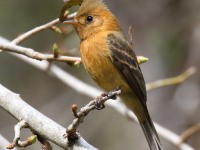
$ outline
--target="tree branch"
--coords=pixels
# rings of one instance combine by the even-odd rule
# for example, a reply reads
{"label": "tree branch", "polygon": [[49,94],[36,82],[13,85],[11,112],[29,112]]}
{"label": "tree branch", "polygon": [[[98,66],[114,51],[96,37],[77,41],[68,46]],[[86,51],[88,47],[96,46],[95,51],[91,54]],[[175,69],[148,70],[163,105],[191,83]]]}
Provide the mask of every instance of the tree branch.
{"label": "tree branch", "polygon": [[101,94],[101,96],[99,96],[93,100],[92,100],[85,106],[81,108],[79,112],[77,112],[78,106],[73,104],[71,108],[73,113],[75,117],[75,119],[74,119],[72,124],[68,126],[67,131],[74,132],[76,132],[78,127],[83,121],[84,119],[89,113],[90,112],[95,109],[100,110],[104,108],[105,106],[104,104],[107,100],[112,99],[114,100],[118,98],[117,97],[119,94],[120,96],[121,90],[118,89],[111,91],[107,93]]}
{"label": "tree branch", "polygon": [[184,72],[177,76],[165,79],[158,80],[151,83],[148,83],[146,86],[147,91],[162,87],[167,86],[179,84],[186,80],[187,79],[196,72],[196,68],[195,67],[191,67]]}
{"label": "tree branch", "polygon": [[67,139],[63,137],[63,135],[66,131],[66,129],[59,125],[55,122],[42,114],[35,109],[30,106],[19,97],[19,95],[12,92],[7,89],[1,85],[0,86],[0,106],[18,120],[20,120],[25,119],[28,124],[30,128],[42,137],[51,141],[52,142],[65,149],[70,149],[77,150],[81,149],[86,150],[90,149],[92,150],[96,150],[96,148],[95,148],[89,144],[78,134],[78,139],[74,145],[73,148],[68,146],[68,141]]}
{"label": "tree branch", "polygon": [[1,50],[15,53],[24,55],[30,58],[38,60],[46,60],[53,61],[70,62],[80,62],[82,58],[78,57],[62,56],[54,57],[54,55],[52,54],[43,54],[39,52],[37,52],[30,48],[26,48],[21,46],[18,46],[13,44],[9,44],[1,43],[0,41],[0,48]]}
{"label": "tree branch", "polygon": [[[17,46],[19,44],[33,35],[41,31],[49,28],[56,24],[60,23],[59,19],[58,18],[54,20],[45,24],[35,28],[21,35],[17,38],[12,41],[12,44],[16,44]],[[68,13],[65,14],[67,19],[70,19],[75,18],[73,17],[77,14],[75,13],[68,15]]]}
{"label": "tree branch", "polygon": [[196,124],[183,132],[180,136],[181,138],[181,142],[180,143],[186,142],[191,136],[200,131],[200,123],[199,123],[197,124]]}
{"label": "tree branch", "polygon": [[24,141],[20,141],[20,137],[21,129],[24,128],[28,128],[28,125],[26,121],[25,120],[21,120],[20,122],[16,124],[14,128],[15,134],[15,136],[13,142],[10,144],[8,144],[7,149],[12,149],[16,146],[21,147],[26,147],[33,144],[36,141],[37,137],[36,135],[33,135],[29,137]]}

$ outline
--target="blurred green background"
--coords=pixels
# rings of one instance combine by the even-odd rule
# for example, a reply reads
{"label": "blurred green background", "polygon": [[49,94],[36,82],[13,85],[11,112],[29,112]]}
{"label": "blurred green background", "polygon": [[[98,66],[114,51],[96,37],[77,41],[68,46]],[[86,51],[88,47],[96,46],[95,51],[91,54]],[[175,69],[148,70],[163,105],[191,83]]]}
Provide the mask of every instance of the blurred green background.
{"label": "blurred green background", "polygon": [[[149,61],[141,66],[146,82],[148,83],[156,80],[174,76],[179,74],[191,66],[197,67],[197,73],[186,81],[179,85],[161,88],[148,92],[148,107],[153,120],[174,132],[180,134],[189,127],[200,121],[200,75],[199,71],[200,67],[200,0],[150,0],[109,0],[105,0],[105,2],[113,13],[118,17],[125,35],[128,37],[128,30],[129,26],[133,26],[134,38],[134,43],[136,54],[148,57]],[[24,100],[37,109],[66,128],[72,121],[73,117],[69,107],[74,103],[81,107],[87,103],[91,98],[80,94],[65,85],[58,80],[41,71],[6,53],[2,52],[0,55],[0,83],[14,92],[19,93]],[[79,131],[86,140],[97,148],[105,150],[114,150],[131,149],[144,150],[148,149],[143,133],[139,126],[120,115],[115,111],[108,107],[102,111],[94,111],[87,117],[84,123],[80,126]],[[31,29],[48,22],[58,17],[63,4],[63,0],[53,0],[49,1],[45,0],[0,0],[0,36],[4,37],[10,40]],[[58,42],[63,54],[77,56],[79,56],[79,40],[77,35],[71,26],[58,25],[70,33],[61,36],[49,29],[41,32],[33,36],[20,45],[32,48],[43,53],[51,53],[53,44]],[[6,137],[11,142],[14,135],[13,127],[18,122],[0,108],[0,133]],[[64,63],[53,62],[61,67],[68,72],[90,84],[96,86],[87,74],[82,66],[78,68]],[[187,142],[197,149],[200,149],[200,134],[198,132]],[[178,150],[172,144],[161,138],[161,140],[166,150]],[[41,149],[38,141],[35,145],[23,149],[32,150]],[[31,133],[27,132],[23,137],[24,139]],[[53,144],[54,149],[59,150],[60,148]]]}

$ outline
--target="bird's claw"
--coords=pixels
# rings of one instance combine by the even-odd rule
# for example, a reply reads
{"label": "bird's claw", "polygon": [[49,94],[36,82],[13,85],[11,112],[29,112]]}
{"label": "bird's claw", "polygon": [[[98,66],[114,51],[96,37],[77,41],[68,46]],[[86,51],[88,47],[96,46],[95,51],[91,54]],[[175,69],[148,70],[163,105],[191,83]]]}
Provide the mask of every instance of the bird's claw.
{"label": "bird's claw", "polygon": [[105,107],[105,105],[97,102],[95,105],[95,109],[100,110],[104,109]]}
{"label": "bird's claw", "polygon": [[111,99],[116,100],[117,98],[116,94],[114,94],[116,90],[117,92],[119,89],[120,88],[115,88],[117,89],[111,90],[111,91],[107,93],[107,97],[109,97]]}

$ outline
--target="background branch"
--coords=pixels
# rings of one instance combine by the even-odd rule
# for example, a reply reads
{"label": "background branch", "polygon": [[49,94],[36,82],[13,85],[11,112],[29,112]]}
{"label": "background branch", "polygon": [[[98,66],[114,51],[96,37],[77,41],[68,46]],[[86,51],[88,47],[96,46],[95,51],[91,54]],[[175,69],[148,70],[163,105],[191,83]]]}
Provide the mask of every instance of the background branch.
{"label": "background branch", "polygon": [[195,125],[191,127],[186,130],[180,135],[181,139],[180,143],[187,142],[188,139],[196,133],[200,131],[200,123],[196,124]]}
{"label": "background branch", "polygon": [[196,68],[195,67],[191,67],[184,72],[177,76],[165,79],[158,80],[151,83],[148,83],[146,86],[147,91],[162,87],[167,86],[179,84],[186,80],[187,79],[196,72]]}

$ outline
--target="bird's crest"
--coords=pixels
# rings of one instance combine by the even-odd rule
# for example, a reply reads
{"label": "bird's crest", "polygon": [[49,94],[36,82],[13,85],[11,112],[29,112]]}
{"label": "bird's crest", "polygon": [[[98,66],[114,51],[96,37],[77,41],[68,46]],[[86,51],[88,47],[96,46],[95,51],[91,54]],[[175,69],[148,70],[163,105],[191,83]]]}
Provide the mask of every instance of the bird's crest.
{"label": "bird's crest", "polygon": [[78,14],[77,12],[77,17],[83,15],[84,15],[90,12],[97,11],[100,9],[108,10],[107,6],[103,3],[103,0],[84,0],[79,9]]}
{"label": "bird's crest", "polygon": [[60,22],[64,22],[66,19],[64,15],[65,11],[72,7],[76,5],[81,5],[79,10],[77,16],[79,16],[83,15],[92,11],[100,8],[102,9],[106,9],[108,10],[108,9],[104,3],[103,4],[103,0],[64,0],[65,2],[65,3],[60,13],[59,18]]}

